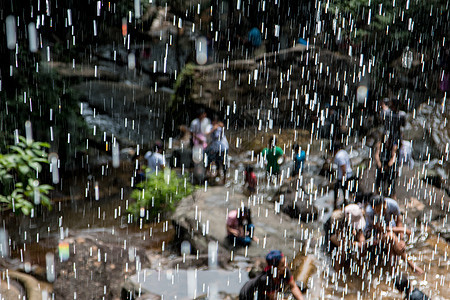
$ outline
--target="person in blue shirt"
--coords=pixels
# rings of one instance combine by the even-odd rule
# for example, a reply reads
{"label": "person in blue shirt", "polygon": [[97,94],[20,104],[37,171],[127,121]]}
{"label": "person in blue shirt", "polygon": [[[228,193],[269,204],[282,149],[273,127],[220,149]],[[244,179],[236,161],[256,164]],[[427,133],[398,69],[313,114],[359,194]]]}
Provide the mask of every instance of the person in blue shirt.
{"label": "person in blue shirt", "polygon": [[298,144],[295,144],[294,147],[294,156],[293,154],[294,167],[292,172],[292,176],[294,177],[298,176],[301,170],[303,170],[303,168],[305,161],[306,155],[304,150],[302,150]]}

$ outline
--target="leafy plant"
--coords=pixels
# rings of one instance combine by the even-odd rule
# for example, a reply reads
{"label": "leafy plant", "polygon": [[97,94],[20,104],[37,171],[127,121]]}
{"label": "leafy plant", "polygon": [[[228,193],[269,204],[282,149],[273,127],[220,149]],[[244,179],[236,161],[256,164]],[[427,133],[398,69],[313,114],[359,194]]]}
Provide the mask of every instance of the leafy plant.
{"label": "leafy plant", "polygon": [[130,196],[137,201],[128,207],[128,212],[129,212],[136,216],[145,217],[154,217],[161,213],[173,212],[175,209],[178,202],[183,198],[189,195],[193,192],[193,187],[187,178],[177,176],[176,172],[172,170],[166,169],[157,173],[155,172],[150,172],[147,168],[146,176],[146,180],[137,185],[138,189],[135,189]]}
{"label": "leafy plant", "polygon": [[[9,97],[5,95],[5,104],[6,109],[0,111],[0,118],[2,121],[0,124],[0,144],[8,145],[13,143],[13,133],[15,129],[20,129],[19,124],[23,124],[28,120],[32,123],[33,131],[33,136],[36,140],[50,142],[52,150],[58,153],[64,168],[66,163],[72,163],[76,152],[85,150],[85,142],[88,130],[85,121],[81,115],[78,100],[79,96],[67,87],[72,84],[63,79],[55,73],[43,71],[34,75],[33,79],[36,83],[35,86],[30,85],[30,80],[25,77],[19,80],[17,85],[21,87],[20,92],[16,97]],[[68,137],[70,133],[70,140]]]}
{"label": "leafy plant", "polygon": [[0,202],[10,208],[15,212],[19,211],[28,216],[36,203],[40,203],[46,207],[51,208],[50,200],[47,195],[52,188],[49,184],[39,184],[38,177],[42,170],[42,164],[48,164],[47,154],[44,149],[49,148],[49,144],[41,142],[36,142],[28,140],[19,135],[19,141],[16,145],[12,145],[8,147],[11,153],[4,154],[0,154]]}

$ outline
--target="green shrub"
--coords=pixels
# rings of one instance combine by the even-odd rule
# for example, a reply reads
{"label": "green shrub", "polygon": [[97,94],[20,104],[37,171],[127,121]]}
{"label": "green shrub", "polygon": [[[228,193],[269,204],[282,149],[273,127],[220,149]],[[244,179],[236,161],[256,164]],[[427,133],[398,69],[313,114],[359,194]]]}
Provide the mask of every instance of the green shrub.
{"label": "green shrub", "polygon": [[35,202],[39,199],[39,203],[51,209],[51,205],[47,195],[52,188],[49,184],[39,184],[38,177],[42,170],[42,164],[48,164],[47,153],[43,150],[50,146],[46,143],[30,141],[20,136],[19,141],[16,145],[9,146],[10,153],[4,154],[0,154],[0,202],[15,212],[21,212],[28,216],[34,207]]}
{"label": "green shrub", "polygon": [[166,169],[157,173],[147,172],[146,180],[138,184],[136,189],[132,192],[131,197],[137,201],[129,206],[128,211],[137,217],[142,217],[151,218],[155,217],[159,214],[169,213],[174,211],[178,202],[183,198],[189,195],[193,192],[193,187],[187,178],[177,176],[176,172],[170,169]]}

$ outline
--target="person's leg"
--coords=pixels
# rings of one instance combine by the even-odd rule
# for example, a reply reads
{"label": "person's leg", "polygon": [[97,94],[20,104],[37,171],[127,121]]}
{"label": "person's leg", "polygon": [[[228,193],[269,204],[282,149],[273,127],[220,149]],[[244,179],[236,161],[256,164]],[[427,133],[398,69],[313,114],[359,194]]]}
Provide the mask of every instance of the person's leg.
{"label": "person's leg", "polygon": [[350,191],[349,184],[351,184],[350,180],[346,180],[342,186],[341,189],[342,187],[343,197],[343,206],[345,207],[347,204],[347,200],[348,200],[346,196],[347,191]]}
{"label": "person's leg", "polygon": [[388,193],[389,197],[390,197],[396,200],[396,195],[395,191],[396,185],[396,180],[397,174],[395,166],[392,166],[389,170],[389,172],[387,181]]}
{"label": "person's leg", "polygon": [[248,236],[244,237],[236,237],[236,245],[241,246],[249,246],[251,243],[251,238]]}
{"label": "person's leg", "polygon": [[221,151],[217,151],[215,154],[214,159],[214,164],[215,162],[217,172],[216,177],[219,177],[220,175],[220,169],[224,170],[223,171],[224,175],[222,182],[223,183],[225,183],[226,169],[225,161],[224,156],[224,151],[220,152]]}
{"label": "person's leg", "polygon": [[340,186],[340,182],[341,181],[337,180],[334,185],[333,192],[334,190],[334,209],[337,209],[338,194]]}
{"label": "person's leg", "polygon": [[228,236],[227,234],[227,239],[230,245],[233,245],[231,246],[235,247],[237,243],[236,242],[236,237],[234,235],[230,234]]}
{"label": "person's leg", "polygon": [[380,185],[382,181],[383,176],[382,173],[383,173],[382,168],[377,168],[376,171],[376,175],[375,188],[376,194],[380,194]]}
{"label": "person's leg", "polygon": [[247,229],[248,235],[251,239],[252,237],[253,239],[255,227],[253,224],[248,224]]}
{"label": "person's leg", "polygon": [[227,157],[225,151],[222,151],[219,156],[218,163],[218,165],[221,165],[223,170],[223,182],[225,185],[226,180],[227,166]]}

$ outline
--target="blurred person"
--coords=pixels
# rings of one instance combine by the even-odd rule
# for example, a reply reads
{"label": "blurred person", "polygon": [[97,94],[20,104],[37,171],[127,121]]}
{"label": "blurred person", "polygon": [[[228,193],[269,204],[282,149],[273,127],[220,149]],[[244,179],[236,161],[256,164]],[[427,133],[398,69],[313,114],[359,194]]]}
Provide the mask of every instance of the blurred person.
{"label": "blurred person", "polygon": [[226,179],[227,163],[227,154],[229,147],[229,145],[223,130],[224,124],[220,122],[218,116],[214,115],[211,128],[205,133],[210,136],[211,141],[205,151],[207,156],[207,169],[209,170],[211,167],[211,163],[215,163],[218,172],[221,167],[223,170],[223,182],[224,184]]}
{"label": "blurred person", "polygon": [[244,190],[246,194],[251,195],[255,194],[256,193],[257,183],[257,179],[256,175],[254,171],[254,167],[250,165],[246,167],[245,172],[245,182],[244,186],[245,190]]}
{"label": "blurred person", "polygon": [[380,104],[381,109],[380,112],[380,117],[383,123],[384,123],[387,118],[392,114],[392,112],[389,106],[390,102],[390,100],[388,97],[384,97],[386,98],[383,98]]}
{"label": "blurred person", "polygon": [[400,273],[400,274],[396,276],[394,281],[394,285],[397,289],[399,291],[402,293],[404,292],[405,294],[405,300],[429,300],[429,296],[428,298],[423,292],[416,288],[412,289],[412,287],[409,278],[408,280],[408,275],[404,273]]}
{"label": "blurred person", "polygon": [[144,157],[147,161],[147,168],[151,171],[149,172],[154,172],[165,168],[165,160],[163,154],[162,156],[163,150],[163,146],[162,142],[158,141],[157,141],[153,147],[153,151],[148,151],[144,156]]}
{"label": "blurred person", "polygon": [[267,254],[266,259],[267,265],[263,272],[254,278],[250,280],[240,289],[239,300],[266,300],[264,299],[271,300],[280,299],[279,293],[282,293],[289,288],[295,299],[299,300],[303,300],[303,296],[294,279],[287,265],[285,256],[280,250],[272,250]]}
{"label": "blurred person", "polygon": [[408,169],[413,169],[415,164],[414,160],[412,156],[412,144],[411,142],[406,140],[401,140],[401,145],[399,151],[399,172],[398,176],[401,176],[401,172],[404,165],[408,166],[410,168]]}
{"label": "blurred person", "polygon": [[304,150],[302,150],[298,144],[295,144],[294,147],[293,159],[294,163],[294,167],[292,172],[292,176],[295,177],[295,176],[299,176],[301,170],[303,170],[303,168],[305,161],[306,155]]}
{"label": "blurred person", "polygon": [[344,213],[342,209],[335,209],[332,213],[329,219],[325,222],[324,226],[325,238],[325,251],[330,254],[333,267],[336,271],[342,268],[345,263],[346,258],[346,252],[342,243],[340,242],[344,240],[345,225],[344,227]]}
{"label": "blurred person", "polygon": [[352,237],[352,246],[356,247],[359,253],[365,252],[365,231],[366,223],[365,219],[364,212],[358,204],[350,204],[344,207],[344,211],[345,221],[349,229],[349,233]]}
{"label": "blurred person", "polygon": [[262,157],[267,164],[266,167],[267,172],[269,175],[278,175],[280,171],[280,166],[284,160],[285,156],[283,150],[279,147],[277,145],[277,138],[273,135],[269,140],[267,147],[262,150]]}
{"label": "blurred person", "polygon": [[247,207],[243,207],[236,210],[232,210],[228,213],[227,218],[226,226],[227,234],[227,238],[230,243],[234,246],[249,246],[253,240],[257,242],[260,240],[255,236],[254,231],[255,228],[252,222],[251,214],[251,210]]}
{"label": "blurred person", "polygon": [[377,196],[372,199],[372,203],[367,205],[365,210],[366,220],[366,224],[365,233],[366,239],[370,240],[372,247],[379,247],[402,258],[409,266],[413,270],[419,274],[423,273],[422,269],[408,259],[406,251],[406,244],[404,241],[404,234],[410,235],[411,231],[405,228],[404,223],[403,225],[400,209],[397,203],[394,199],[388,198],[381,196]]}
{"label": "blurred person", "polygon": [[204,149],[206,149],[207,145],[206,131],[209,126],[211,122],[210,121],[207,117],[206,111],[202,108],[199,108],[197,112],[197,118],[196,118],[191,122],[190,127],[192,142],[193,146],[200,146]]}
{"label": "blurred person", "polygon": [[351,191],[350,187],[353,183],[353,175],[350,158],[348,153],[342,146],[338,141],[333,146],[334,162],[337,166],[336,181],[334,185],[334,209],[338,208],[337,207],[338,195],[340,188],[343,191],[344,207],[347,203],[346,191]]}
{"label": "blurred person", "polygon": [[374,158],[376,163],[377,170],[376,171],[376,180],[375,184],[377,193],[386,196],[396,199],[396,194],[397,162],[397,156],[398,146],[397,142],[393,139],[389,132],[387,132],[378,141],[375,146]]}
{"label": "blurred person", "polygon": [[358,262],[362,258],[361,254],[365,251],[365,242],[364,229],[366,225],[362,209],[356,204],[350,204],[343,208],[334,210],[331,216],[324,225],[326,250],[331,256],[332,264],[336,271],[348,266],[353,262]]}
{"label": "blurred person", "polygon": [[145,164],[141,158],[142,157],[138,157],[136,160],[138,167],[135,171],[135,183],[136,185],[146,180]]}

